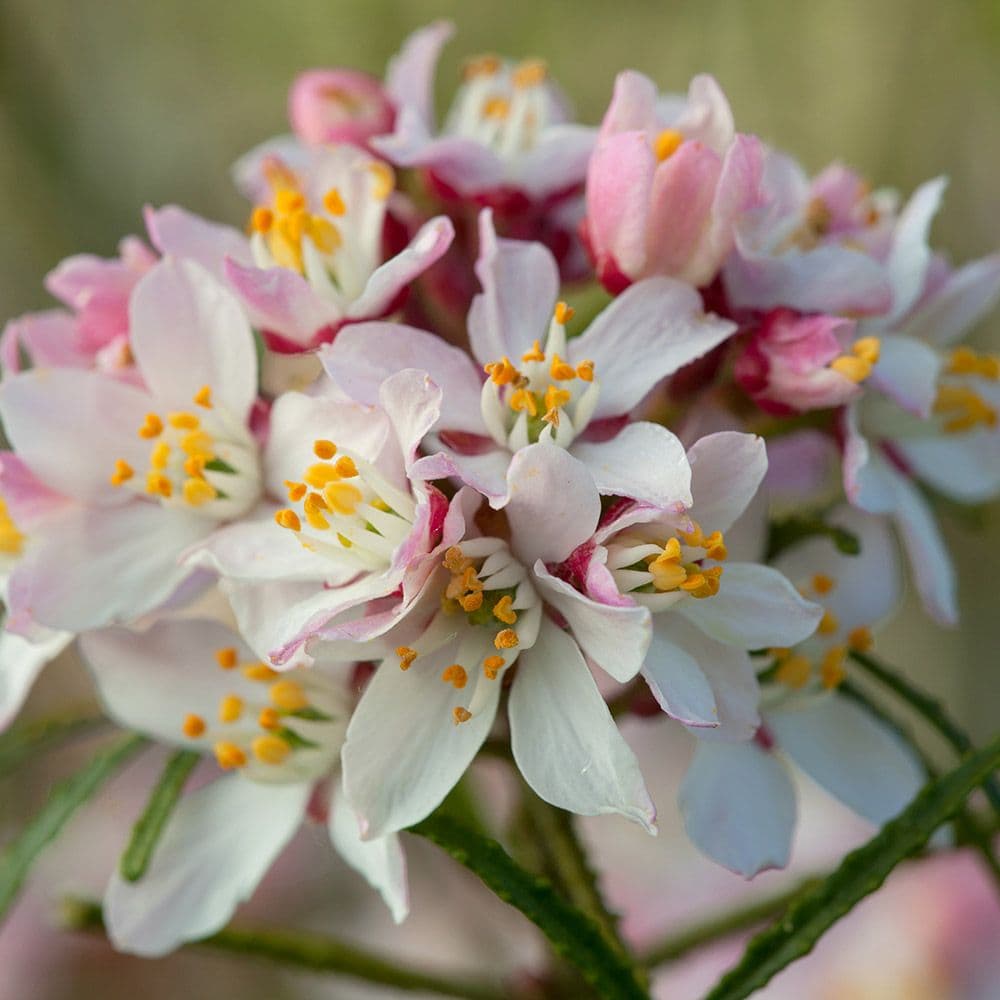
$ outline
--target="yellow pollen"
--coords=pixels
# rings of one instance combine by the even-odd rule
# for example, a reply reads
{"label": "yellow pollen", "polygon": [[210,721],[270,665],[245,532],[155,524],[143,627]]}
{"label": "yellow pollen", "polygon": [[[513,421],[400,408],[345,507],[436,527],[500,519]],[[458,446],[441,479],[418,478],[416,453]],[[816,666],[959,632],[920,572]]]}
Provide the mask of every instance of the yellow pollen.
{"label": "yellow pollen", "polygon": [[553,379],[559,381],[573,380],[576,376],[576,372],[573,366],[563,361],[558,354],[554,354],[550,367],[550,374]]}
{"label": "yellow pollen", "polygon": [[545,422],[551,424],[554,428],[558,428],[560,424],[560,412],[558,408],[554,407],[550,407],[545,413],[541,419]]}
{"label": "yellow pollen", "polygon": [[498,385],[504,385],[509,384],[517,379],[519,375],[517,369],[513,366],[508,357],[504,356],[500,361],[494,362],[484,365],[484,369],[494,383]]}
{"label": "yellow pollen", "polygon": [[866,626],[859,626],[848,633],[848,644],[851,649],[858,652],[867,652],[874,644],[874,639],[870,628]]}
{"label": "yellow pollen", "polygon": [[398,646],[395,651],[400,661],[399,665],[401,670],[405,671],[409,669],[412,664],[417,657],[417,651],[407,646]]}
{"label": "yellow pollen", "polygon": [[566,405],[570,400],[572,395],[569,390],[561,389],[554,385],[550,385],[546,391],[544,401],[546,410],[556,410]]}
{"label": "yellow pollen", "polygon": [[557,323],[564,325],[574,317],[576,311],[564,301],[559,301],[556,305],[554,312],[554,317]]}
{"label": "yellow pollen", "polygon": [[594,378],[594,362],[591,360],[585,360],[577,366],[576,372],[577,377],[586,382],[592,382]]}
{"label": "yellow pollen", "polygon": [[838,687],[845,677],[844,660],[846,653],[845,647],[840,644],[829,649],[824,656],[820,668],[820,676],[823,687],[829,690]]}
{"label": "yellow pollen", "polygon": [[278,212],[282,214],[290,214],[302,211],[306,206],[305,198],[301,192],[291,189],[286,188],[278,190],[275,194],[275,206]]}
{"label": "yellow pollen", "polygon": [[190,456],[184,460],[183,467],[186,474],[194,478],[204,478],[204,469],[205,461],[204,457]]}
{"label": "yellow pollen", "polygon": [[303,478],[308,485],[320,490],[329,483],[339,479],[340,475],[334,465],[323,462],[311,464],[305,472]]}
{"label": "yellow pollen", "polygon": [[486,658],[483,663],[483,668],[485,676],[490,680],[495,680],[503,667],[505,662],[502,656],[493,655]]}
{"label": "yellow pollen", "polygon": [[193,431],[199,429],[200,425],[200,420],[195,414],[185,411],[169,413],[166,420],[172,428]]}
{"label": "yellow pollen", "polygon": [[494,605],[493,614],[496,619],[507,625],[514,625],[518,618],[517,614],[512,607],[512,599],[510,595],[505,595]]}
{"label": "yellow pollen", "polygon": [[460,706],[453,708],[452,713],[454,724],[459,725],[468,721],[472,716],[471,712]]}
{"label": "yellow pollen", "polygon": [[302,709],[308,706],[309,702],[302,688],[296,681],[289,679],[282,679],[273,684],[269,690],[269,696],[272,703],[277,707],[286,711],[294,711]]}
{"label": "yellow pollen", "polygon": [[477,610],[482,606],[484,599],[481,591],[475,591],[458,598],[458,601],[464,611],[471,613]]}
{"label": "yellow pollen", "polygon": [[218,718],[221,723],[232,723],[238,720],[242,715],[244,707],[244,702],[238,695],[231,694],[224,697],[220,702],[218,712]]}
{"label": "yellow pollen", "polygon": [[254,757],[262,763],[278,765],[284,762],[291,753],[291,747],[288,742],[275,735],[267,734],[255,738],[252,742],[251,747]]}
{"label": "yellow pollen", "polygon": [[185,435],[180,442],[181,450],[190,457],[206,460],[210,460],[214,457],[213,438],[203,430],[195,430]]}
{"label": "yellow pollen", "polygon": [[231,670],[237,665],[238,659],[238,654],[235,647],[224,647],[216,650],[214,655],[217,663],[220,668],[227,670]]}
{"label": "yellow pollen", "polygon": [[854,383],[860,383],[870,376],[872,369],[872,363],[864,359],[851,355],[842,355],[831,362],[829,367],[836,372]]}
{"label": "yellow pollen", "polygon": [[505,98],[498,96],[493,96],[486,99],[482,106],[482,114],[484,118],[489,118],[501,120],[505,119],[509,115],[510,109],[510,102]]}
{"label": "yellow pollen", "polygon": [[826,610],[817,627],[817,633],[824,635],[829,635],[835,633],[839,627],[839,621],[833,612]]}
{"label": "yellow pollen", "polygon": [[722,533],[718,531],[714,531],[708,536],[703,539],[703,548],[705,549],[706,557],[720,562],[726,560],[728,553]]}
{"label": "yellow pollen", "polygon": [[249,680],[259,682],[265,682],[273,680],[281,676],[275,671],[264,663],[254,663],[245,665],[242,669],[243,676]]}
{"label": "yellow pollen", "polygon": [[524,388],[516,389],[511,395],[509,401],[510,408],[516,412],[527,411],[531,417],[536,417],[538,410],[537,403],[533,393]]}
{"label": "yellow pollen", "polygon": [[356,486],[350,483],[342,482],[334,482],[327,485],[323,491],[323,496],[329,508],[337,514],[346,515],[354,514],[358,505],[363,501],[362,491]]}
{"label": "yellow pollen", "polygon": [[134,470],[128,463],[121,459],[117,459],[115,463],[115,468],[114,473],[110,476],[110,481],[113,486],[119,486],[131,479],[134,475]]}
{"label": "yellow pollen", "polygon": [[480,76],[493,76],[500,70],[502,63],[498,56],[490,54],[485,54],[466,60],[462,70],[462,78],[467,80]]}
{"label": "yellow pollen", "polygon": [[991,355],[979,354],[967,346],[962,346],[955,349],[951,355],[947,366],[944,370],[946,374],[963,375],[974,375],[994,381],[1000,380],[1000,358]]}
{"label": "yellow pollen", "polygon": [[665,558],[662,554],[649,565],[648,569],[653,578],[653,585],[656,590],[662,592],[668,592],[676,590],[684,584],[688,578],[687,570],[674,560]]}
{"label": "yellow pollen", "polygon": [[668,128],[661,131],[657,136],[653,143],[654,152],[658,161],[663,162],[673,155],[682,144],[684,140],[683,134],[677,130]]}
{"label": "yellow pollen", "polygon": [[793,655],[781,660],[775,675],[776,681],[794,689],[798,689],[804,686],[807,682],[811,673],[812,665],[808,658],[802,655]]}
{"label": "yellow pollen", "polygon": [[211,388],[207,385],[203,385],[193,397],[193,401],[196,405],[206,409],[211,409],[213,405],[211,395]]}
{"label": "yellow pollen", "polygon": [[189,505],[197,507],[215,499],[218,494],[217,490],[203,478],[189,478],[184,481],[182,489],[184,499]]}
{"label": "yellow pollen", "polygon": [[272,229],[274,222],[274,214],[272,210],[265,206],[258,206],[252,212],[250,224],[252,230],[261,233],[267,233]]}
{"label": "yellow pollen", "polygon": [[703,532],[700,526],[697,522],[692,522],[692,530],[689,532],[680,532],[680,536],[684,541],[687,546],[696,548],[703,546],[705,540]]}
{"label": "yellow pollen", "polygon": [[325,209],[333,216],[343,216],[346,212],[346,206],[338,189],[334,187],[328,190],[323,198],[323,204]]}
{"label": "yellow pollen", "polygon": [[340,232],[335,225],[320,217],[312,217],[308,222],[306,230],[316,247],[324,254],[331,254],[342,245],[343,241]]}
{"label": "yellow pollen", "polygon": [[511,76],[514,87],[523,89],[539,85],[547,78],[547,67],[544,61],[536,59],[522,61],[513,71]]}
{"label": "yellow pollen", "polygon": [[164,441],[158,441],[154,446],[150,455],[150,464],[154,469],[162,471],[167,466],[171,452],[170,446]]}
{"label": "yellow pollen", "polygon": [[327,530],[330,526],[329,522],[321,512],[330,510],[323,497],[316,493],[310,493],[305,499],[303,506],[303,511],[310,526],[317,530]]}
{"label": "yellow pollen", "polygon": [[933,413],[947,417],[942,428],[947,433],[959,433],[972,430],[981,425],[994,429],[997,425],[997,412],[975,391],[965,386],[943,385],[938,387],[938,391],[933,407]]}
{"label": "yellow pollen", "polygon": [[497,633],[494,639],[494,647],[498,650],[515,648],[519,642],[519,636],[513,628],[506,628]]}
{"label": "yellow pollen", "polygon": [[336,453],[337,447],[332,441],[325,439],[316,439],[313,444],[313,452],[319,458],[325,461],[332,459]]}
{"label": "yellow pollen", "polygon": [[377,200],[383,201],[389,198],[395,188],[395,175],[392,169],[386,164],[380,161],[373,161],[368,164],[368,169],[374,178],[372,193],[373,197]]}
{"label": "yellow pollen", "polygon": [[702,599],[714,596],[718,593],[720,586],[720,579],[723,571],[722,567],[715,566],[689,575],[687,579],[680,585],[680,589],[685,591],[694,598]]}
{"label": "yellow pollen", "polygon": [[874,365],[879,361],[881,345],[879,338],[874,336],[868,336],[861,338],[854,342],[851,348],[852,353],[857,357]]}
{"label": "yellow pollen", "polygon": [[293,502],[298,502],[302,500],[308,491],[308,487],[304,484],[286,480],[284,484],[286,489],[289,500]]}
{"label": "yellow pollen", "polygon": [[169,479],[165,476],[159,473],[152,471],[148,473],[146,483],[146,491],[151,494],[169,498],[172,494],[172,485]]}
{"label": "yellow pollen", "polygon": [[452,573],[461,573],[471,564],[471,560],[467,559],[459,546],[451,546],[445,553],[442,565]]}
{"label": "yellow pollen", "polygon": [[157,437],[163,431],[163,424],[161,419],[156,413],[147,413],[144,419],[143,425],[139,428],[138,435],[143,438],[150,439]]}
{"label": "yellow pollen", "polygon": [[286,508],[275,512],[275,520],[278,525],[284,528],[297,532],[301,532],[301,521],[295,511]]}
{"label": "yellow pollen", "polygon": [[342,478],[352,478],[358,476],[359,474],[356,464],[353,459],[343,454],[334,464],[337,472]]}
{"label": "yellow pollen", "polygon": [[545,362],[545,355],[541,348],[539,340],[535,339],[531,350],[522,355],[522,362]]}
{"label": "yellow pollen", "polygon": [[459,664],[452,664],[445,669],[441,675],[441,680],[446,683],[450,683],[456,689],[461,689],[465,687],[467,683],[467,673],[464,667]]}
{"label": "yellow pollen", "polygon": [[225,770],[237,769],[245,766],[247,762],[246,755],[242,749],[234,743],[226,741],[220,741],[215,744],[213,748],[219,766]]}
{"label": "yellow pollen", "polygon": [[811,582],[813,590],[819,595],[825,595],[834,589],[836,585],[836,581],[831,577],[825,574],[820,573],[813,576]]}
{"label": "yellow pollen", "polygon": [[182,728],[183,734],[190,739],[196,739],[203,735],[206,729],[206,722],[199,716],[193,713],[187,715],[184,720]]}
{"label": "yellow pollen", "polygon": [[269,730],[280,728],[281,724],[281,718],[278,712],[272,707],[265,707],[260,712],[257,720],[259,725],[262,729]]}

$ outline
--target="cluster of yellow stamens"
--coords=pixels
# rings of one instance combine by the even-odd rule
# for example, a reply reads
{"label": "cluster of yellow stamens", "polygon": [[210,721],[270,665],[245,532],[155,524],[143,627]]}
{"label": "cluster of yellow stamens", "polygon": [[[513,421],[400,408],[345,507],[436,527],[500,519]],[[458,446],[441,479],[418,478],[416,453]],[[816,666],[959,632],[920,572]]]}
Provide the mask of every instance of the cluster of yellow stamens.
{"label": "cluster of yellow stamens", "polygon": [[10,556],[16,556],[21,553],[24,543],[24,536],[20,531],[10,514],[4,500],[0,497],[0,553]]}
{"label": "cluster of yellow stamens", "polygon": [[831,362],[829,367],[854,383],[860,383],[868,378],[879,359],[881,346],[879,338],[874,336],[868,336],[857,339],[851,347],[849,352],[838,357]]}
{"label": "cluster of yellow stamens", "polygon": [[[521,62],[510,71],[510,83],[516,91],[524,91],[542,84],[546,81],[548,73],[546,64],[542,60],[532,59]],[[462,76],[465,83],[486,82],[498,76],[504,67],[503,61],[496,55],[486,54],[468,60],[462,69]],[[481,99],[480,113],[483,118],[502,121],[508,118],[511,112],[511,99],[503,92],[488,92]]]}
{"label": "cluster of yellow stamens", "polygon": [[693,597],[701,599],[711,597],[718,593],[723,570],[722,566],[702,567],[696,562],[682,562],[683,556],[681,542],[688,548],[702,548],[705,557],[719,562],[726,560],[727,552],[722,532],[716,531],[706,536],[698,523],[693,523],[692,532],[679,532],[679,537],[672,537],[665,543],[660,555],[647,557],[647,569],[653,578],[653,587],[659,592],[669,592],[680,590]]}
{"label": "cluster of yellow stamens", "polygon": [[[276,264],[304,273],[302,239],[308,237],[322,254],[333,254],[343,243],[340,231],[327,215],[310,213],[305,195],[297,187],[294,177],[283,176],[274,181],[275,187],[271,204],[255,206],[250,219],[250,231],[262,234]],[[323,199],[323,207],[329,216],[340,217],[346,213],[346,207],[338,189],[334,187],[327,191]]]}
{"label": "cluster of yellow stamens", "polygon": [[[334,460],[338,447],[328,439],[316,439],[312,450],[320,461],[308,466],[303,475],[303,481],[286,481],[285,485],[290,501],[302,504],[302,516],[289,507],[275,513],[275,521],[281,526],[296,532],[301,531],[303,517],[312,528],[322,531],[330,529],[329,514],[352,516],[364,499],[363,491],[352,481],[359,478],[359,470],[351,456],[342,455]],[[344,547],[351,548],[350,540],[338,533],[338,539]]]}
{"label": "cluster of yellow stamens", "polygon": [[934,414],[943,417],[943,429],[945,433],[953,434],[966,432],[981,428],[996,428],[998,420],[997,410],[978,393],[966,385],[939,385],[933,408]]}
{"label": "cluster of yellow stamens", "polygon": [[[145,478],[145,493],[165,499],[171,499],[176,493],[190,506],[199,507],[220,496],[219,491],[205,479],[205,468],[217,458],[214,437],[202,427],[200,417],[192,411],[169,412],[164,418],[153,412],[147,413],[143,423],[138,430],[139,437],[153,442]],[[112,486],[121,487],[137,475],[131,465],[123,459],[117,459],[110,480]],[[213,406],[210,387],[204,385],[192,398],[196,406],[210,411]],[[173,469],[175,450],[184,455],[179,467],[183,474],[179,476]]]}

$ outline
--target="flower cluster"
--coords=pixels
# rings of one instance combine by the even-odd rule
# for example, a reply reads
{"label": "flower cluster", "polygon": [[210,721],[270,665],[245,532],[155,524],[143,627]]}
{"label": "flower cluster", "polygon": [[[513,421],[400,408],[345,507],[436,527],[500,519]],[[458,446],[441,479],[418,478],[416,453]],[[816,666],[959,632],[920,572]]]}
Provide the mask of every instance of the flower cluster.
{"label": "flower cluster", "polygon": [[[206,754],[213,777],[180,801],[143,880],[112,876],[104,906],[110,935],[121,949],[154,956],[222,927],[304,820],[326,823],[333,847],[381,893],[397,921],[407,914],[406,868],[398,834],[435,811],[486,745],[510,756],[537,797],[579,815],[619,813],[655,834],[657,815],[637,758],[616,725],[621,712],[660,718],[691,733],[694,752],[678,802],[689,835],[708,856],[745,875],[787,863],[796,810],[789,761],[874,824],[896,814],[924,780],[922,765],[896,732],[843,692],[852,653],[865,653],[899,601],[906,571],[934,619],[956,621],[955,575],[934,515],[935,497],[971,504],[1000,494],[1000,361],[959,341],[1000,300],[1000,255],[955,268],[927,242],[945,182],[929,181],[904,202],[837,163],[812,178],[789,156],[737,130],[727,99],[712,77],[696,76],[685,95],[664,95],[641,73],[620,73],[600,128],[579,125],[544,63],[483,55],[467,62],[447,116],[437,125],[432,102],[434,67],[451,27],[437,23],[410,37],[382,80],[348,69],[310,70],[292,85],[289,133],[239,159],[234,178],[247,199],[245,227],[231,227],[170,206],[146,210],[146,240],[129,236],[113,260],[81,255],[60,263],[45,282],[62,307],[10,321],[1,340],[0,418],[11,449],[0,456],[0,546],[4,561],[0,724],[12,721],[42,666],[77,640],[109,717],[169,745]],[[815,530],[788,532],[788,510]]]}

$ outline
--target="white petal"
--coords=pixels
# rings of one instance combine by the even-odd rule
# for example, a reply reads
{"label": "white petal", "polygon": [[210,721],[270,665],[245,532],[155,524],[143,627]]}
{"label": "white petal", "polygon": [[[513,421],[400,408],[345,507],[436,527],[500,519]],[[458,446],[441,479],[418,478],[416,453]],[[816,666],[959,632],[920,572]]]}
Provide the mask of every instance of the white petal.
{"label": "white petal", "polygon": [[574,640],[550,622],[543,622],[536,644],[518,658],[518,674],[513,685],[508,706],[512,750],[518,766],[532,789],[549,803],[582,815],[594,815],[617,812],[655,833],[655,812],[634,754],[621,735]]}
{"label": "white petal", "polygon": [[43,631],[44,638],[37,642],[4,630],[0,634],[0,734],[13,721],[28,695],[35,680],[45,666],[63,651],[73,638],[71,633]]}
{"label": "white petal", "polygon": [[738,743],[704,742],[700,740],[680,790],[678,801],[688,835],[698,848],[715,861],[748,878],[766,869],[784,867],[788,862],[796,815],[795,792],[785,766],[771,753],[765,751],[752,742]]}
{"label": "white petal", "polygon": [[718,725],[718,711],[711,685],[695,657],[669,639],[669,624],[665,619],[668,615],[659,615],[657,619],[653,638],[643,671],[643,675],[659,705],[669,716],[689,726],[710,727]]}
{"label": "white petal", "polygon": [[914,477],[929,484],[944,495],[963,503],[981,503],[993,499],[1000,491],[1000,434],[992,428],[968,433],[897,440],[893,443],[913,471]]}
{"label": "white petal", "polygon": [[163,956],[182,944],[212,935],[229,921],[238,904],[248,899],[300,824],[312,788],[307,784],[277,785],[255,783],[235,775],[210,784],[183,798],[171,817],[144,877],[133,884],[124,880],[117,868],[105,892],[104,913],[110,939],[118,950],[149,957]]}
{"label": "white petal", "polygon": [[767,471],[767,454],[764,440],[758,436],[730,431],[723,431],[700,438],[688,451],[688,460],[691,466],[693,503],[692,513],[706,532],[726,531],[747,507],[756,493]]}
{"label": "white petal", "polygon": [[911,412],[925,417],[930,414],[937,392],[937,381],[942,362],[938,352],[924,343],[900,334],[888,334],[880,337],[880,358],[871,375],[871,384],[886,394],[901,406]]}

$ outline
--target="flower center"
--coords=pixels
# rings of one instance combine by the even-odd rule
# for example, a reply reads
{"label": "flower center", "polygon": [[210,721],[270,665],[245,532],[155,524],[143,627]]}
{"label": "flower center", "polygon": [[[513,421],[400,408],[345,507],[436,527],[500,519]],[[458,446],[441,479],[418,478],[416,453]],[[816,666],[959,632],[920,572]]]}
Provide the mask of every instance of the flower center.
{"label": "flower center", "polygon": [[599,399],[600,383],[595,377],[593,360],[583,360],[575,365],[565,360],[567,349],[565,325],[573,315],[573,310],[561,301],[556,307],[544,350],[537,339],[521,359],[521,367],[516,367],[507,356],[483,366],[489,377],[483,387],[481,402],[483,418],[495,441],[513,451],[544,438],[567,448],[589,422]]}
{"label": "flower center", "polygon": [[300,481],[285,481],[289,499],[294,506],[277,511],[275,518],[278,525],[296,534],[302,545],[345,565],[367,570],[380,570],[388,566],[395,550],[407,537],[412,529],[416,508],[412,497],[395,487],[373,466],[359,457],[340,451],[332,441],[315,439],[312,450],[319,460],[305,468]]}
{"label": "flower center", "polygon": [[151,442],[148,468],[143,480],[124,459],[117,459],[110,479],[111,483],[160,500],[165,505],[192,508],[210,517],[225,521],[243,514],[255,504],[260,494],[260,476],[257,449],[247,430],[225,410],[213,406],[210,386],[203,386],[192,400],[202,412],[176,411],[162,417],[154,412],[147,413],[137,435]]}

